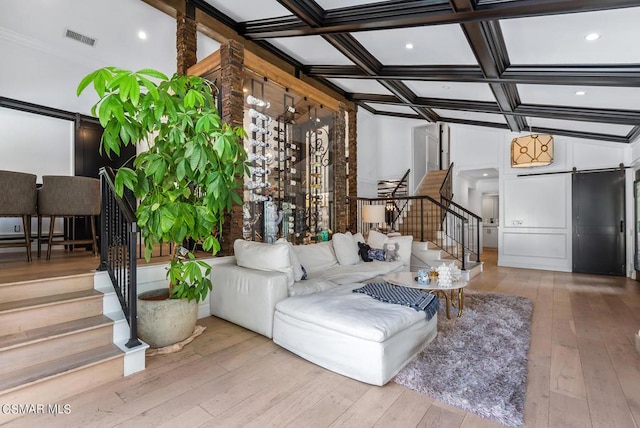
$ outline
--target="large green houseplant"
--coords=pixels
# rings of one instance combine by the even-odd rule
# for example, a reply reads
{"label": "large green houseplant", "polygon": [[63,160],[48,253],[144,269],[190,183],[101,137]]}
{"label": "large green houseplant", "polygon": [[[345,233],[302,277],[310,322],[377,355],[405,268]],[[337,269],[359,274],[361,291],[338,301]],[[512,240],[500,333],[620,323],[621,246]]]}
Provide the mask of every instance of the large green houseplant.
{"label": "large green houseplant", "polygon": [[[104,67],[85,76],[76,90],[79,96],[91,83],[99,98],[92,110],[104,129],[100,148],[109,156],[113,153],[119,155],[122,146],[134,144],[139,148],[133,164],[135,169],[119,168],[115,180],[116,191],[121,197],[125,187],[131,189],[139,202],[136,213],[138,224],[145,246],[145,259],[149,260],[155,245],[161,242],[181,244],[186,241],[198,243],[206,250],[215,254],[221,246],[214,232],[221,229],[225,212],[231,209],[233,203],[243,203],[236,192],[246,169],[246,153],[241,142],[246,132],[240,127],[232,127],[222,122],[216,107],[211,82],[199,77],[174,74],[171,78],[155,70],[146,69],[135,72],[113,67]],[[170,283],[170,298],[202,301],[212,287],[209,275],[211,267],[205,263],[197,260],[191,251],[181,255],[177,250],[166,273]]]}

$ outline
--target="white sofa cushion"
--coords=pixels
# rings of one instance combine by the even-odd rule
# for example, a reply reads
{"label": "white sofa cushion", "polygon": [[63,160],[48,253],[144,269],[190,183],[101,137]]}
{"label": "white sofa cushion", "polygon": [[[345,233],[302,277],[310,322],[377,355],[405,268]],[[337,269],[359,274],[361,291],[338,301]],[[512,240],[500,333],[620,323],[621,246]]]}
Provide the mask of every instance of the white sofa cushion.
{"label": "white sofa cushion", "polygon": [[361,293],[352,293],[353,289],[362,287],[362,284],[350,284],[340,286],[326,292],[302,297],[291,297],[277,303],[276,310],[292,317],[356,337],[376,342],[382,342],[414,324],[425,320],[425,313],[400,305],[390,304],[381,302]]}
{"label": "white sofa cushion", "polygon": [[300,263],[304,267],[308,274],[324,270],[334,266],[338,264],[331,241],[329,241],[306,245],[297,245],[292,247],[296,254]]}
{"label": "white sofa cushion", "polygon": [[270,244],[239,239],[234,242],[234,251],[236,259],[236,264],[241,267],[245,267],[257,270],[282,272],[286,274],[289,287],[294,284],[294,277],[291,260],[290,251],[290,246],[285,243]]}
{"label": "white sofa cushion", "polygon": [[351,233],[347,232],[348,233],[334,233],[332,239],[334,251],[339,264],[342,265],[356,265],[360,260],[358,244]]}
{"label": "white sofa cushion", "polygon": [[271,338],[276,303],[287,298],[289,294],[286,275],[281,272],[274,271],[270,272],[241,267],[234,264],[215,265],[211,275],[213,288],[209,294],[209,299],[211,314]]}
{"label": "white sofa cushion", "polygon": [[305,295],[314,294],[326,291],[334,288],[338,286],[338,284],[332,281],[326,280],[322,278],[318,278],[314,279],[310,279],[299,281],[294,283],[288,296],[298,296]]}
{"label": "white sofa cushion", "polygon": [[401,271],[405,268],[405,264],[401,261],[390,262],[376,261],[365,263],[360,263],[356,265],[337,265],[327,269],[311,274],[309,279],[330,281],[340,285],[361,282],[369,280],[381,275],[396,271]]}
{"label": "white sofa cushion", "polygon": [[279,238],[275,243],[280,243],[288,245],[290,250],[289,252],[291,265],[293,271],[294,281],[300,281],[304,274],[300,263],[298,259],[297,255],[293,249],[293,245],[288,241],[284,238]]}
{"label": "white sofa cushion", "polygon": [[437,333],[437,315],[427,321],[424,315],[408,307],[383,303],[366,296],[358,296],[351,292],[352,288],[362,285],[341,286],[327,292],[308,296],[292,297],[278,303],[274,316],[273,338],[275,343],[320,366],[360,381],[382,386],[394,377],[408,362],[434,339]]}
{"label": "white sofa cushion", "polygon": [[384,234],[374,230],[370,230],[367,239],[367,244],[372,248],[378,249],[382,249],[384,244],[389,238]]}

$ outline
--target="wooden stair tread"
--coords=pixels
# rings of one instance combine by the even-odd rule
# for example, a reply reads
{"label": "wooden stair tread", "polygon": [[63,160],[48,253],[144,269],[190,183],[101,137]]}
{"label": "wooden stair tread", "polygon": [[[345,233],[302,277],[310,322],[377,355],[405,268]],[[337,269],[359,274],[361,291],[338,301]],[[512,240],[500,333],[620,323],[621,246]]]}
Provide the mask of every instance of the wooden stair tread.
{"label": "wooden stair tread", "polygon": [[9,282],[0,283],[0,302],[7,302],[23,300],[53,295],[89,290],[94,289],[94,274],[86,274],[70,275],[57,277],[34,279],[30,280]]}
{"label": "wooden stair tread", "polygon": [[0,377],[0,393],[7,393],[15,389],[28,386],[41,381],[71,372],[79,368],[90,366],[103,361],[107,361],[125,355],[117,346],[110,344],[62,358],[45,363],[12,372]]}
{"label": "wooden stair tread", "polygon": [[66,302],[78,300],[98,298],[102,298],[103,294],[93,289],[82,291],[46,296],[10,302],[0,303],[0,312],[6,312],[23,310],[35,307],[54,305],[60,302]]}
{"label": "wooden stair tread", "polygon": [[30,285],[36,283],[41,283],[45,284],[49,282],[57,282],[65,280],[73,280],[83,278],[88,280],[92,285],[95,274],[96,273],[91,272],[87,273],[78,274],[70,275],[65,275],[43,278],[27,280],[23,281],[5,282],[0,283],[0,288],[10,286],[15,286]]}
{"label": "wooden stair tread", "polygon": [[0,336],[0,351],[40,341],[89,330],[114,323],[111,319],[103,315],[97,315],[91,317],[74,320],[49,326],[32,329],[9,335]]}

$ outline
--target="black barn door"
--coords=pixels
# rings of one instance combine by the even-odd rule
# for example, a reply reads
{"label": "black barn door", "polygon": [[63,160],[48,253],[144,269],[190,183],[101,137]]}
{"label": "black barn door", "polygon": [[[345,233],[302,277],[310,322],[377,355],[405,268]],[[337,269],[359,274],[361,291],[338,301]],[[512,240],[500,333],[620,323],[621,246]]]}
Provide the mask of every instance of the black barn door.
{"label": "black barn door", "polygon": [[626,276],[625,253],[625,170],[620,170],[594,173],[574,173],[572,189],[573,215],[573,271],[582,273]]}

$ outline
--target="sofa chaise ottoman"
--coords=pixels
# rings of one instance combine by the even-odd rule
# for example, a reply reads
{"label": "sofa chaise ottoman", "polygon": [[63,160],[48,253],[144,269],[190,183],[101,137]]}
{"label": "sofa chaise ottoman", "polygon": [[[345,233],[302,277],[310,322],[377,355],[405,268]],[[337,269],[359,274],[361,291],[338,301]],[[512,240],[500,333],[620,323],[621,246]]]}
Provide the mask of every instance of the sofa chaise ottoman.
{"label": "sofa chaise ottoman", "polygon": [[394,377],[411,359],[425,348],[437,336],[437,314],[427,320],[425,312],[399,305],[381,302],[361,293],[353,293],[353,289],[361,287],[365,284],[342,285],[321,293],[287,298],[276,304],[273,328],[273,339],[275,343],[311,362],[335,372],[369,384],[382,386]]}

